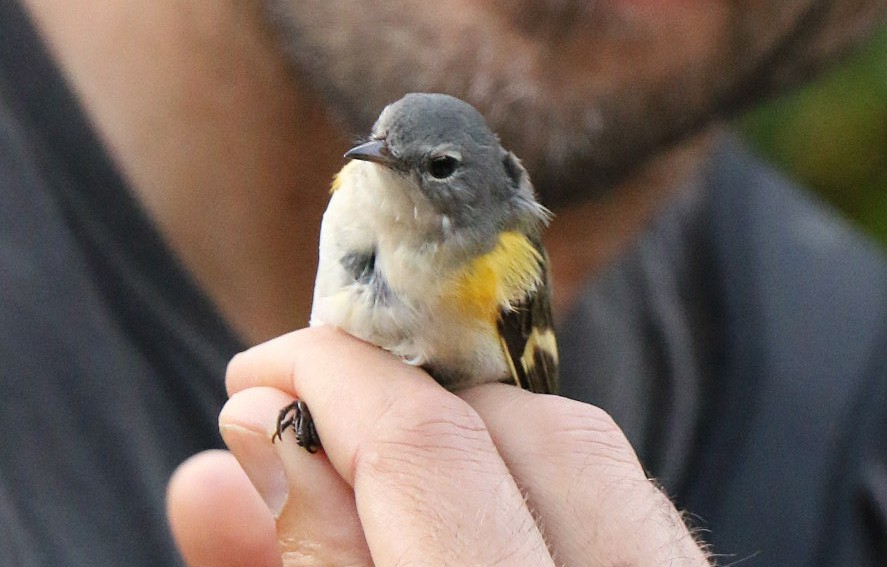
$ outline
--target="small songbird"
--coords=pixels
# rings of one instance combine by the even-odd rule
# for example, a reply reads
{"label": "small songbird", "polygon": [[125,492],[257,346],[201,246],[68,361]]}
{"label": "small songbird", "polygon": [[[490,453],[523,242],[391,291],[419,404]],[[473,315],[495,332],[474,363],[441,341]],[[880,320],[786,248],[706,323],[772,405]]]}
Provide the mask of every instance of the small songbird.
{"label": "small songbird", "polygon": [[[548,264],[540,236],[551,215],[536,199],[528,174],[516,156],[503,148],[476,108],[449,95],[413,93],[384,108],[368,140],[344,154],[350,160],[336,176],[321,227],[319,260],[310,325],[330,324],[393,353],[407,363],[422,367],[444,387],[453,390],[488,382],[509,382],[538,393],[554,393],[557,386],[557,348],[551,321]],[[306,406],[298,401],[280,412],[276,437],[292,426],[301,445],[313,453],[320,445]]]}

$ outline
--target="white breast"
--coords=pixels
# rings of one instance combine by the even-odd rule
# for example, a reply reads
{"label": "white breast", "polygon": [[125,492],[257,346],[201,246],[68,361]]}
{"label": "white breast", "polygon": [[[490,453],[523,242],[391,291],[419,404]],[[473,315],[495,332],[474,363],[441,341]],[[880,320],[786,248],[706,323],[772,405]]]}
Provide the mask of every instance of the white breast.
{"label": "white breast", "polygon": [[[388,350],[414,365],[430,365],[439,370],[436,377],[454,387],[500,379],[508,372],[497,334],[489,321],[466,318],[445,302],[448,279],[459,266],[452,252],[439,242],[441,231],[448,230],[447,220],[439,215],[416,189],[404,185],[408,180],[372,163],[352,160],[341,172],[322,224],[320,240],[320,257],[310,325],[329,324],[338,326],[351,334]],[[340,262],[347,253],[375,250],[376,270],[384,279],[389,291],[385,302],[366,285],[357,283]],[[471,369],[470,375],[453,369]]]}

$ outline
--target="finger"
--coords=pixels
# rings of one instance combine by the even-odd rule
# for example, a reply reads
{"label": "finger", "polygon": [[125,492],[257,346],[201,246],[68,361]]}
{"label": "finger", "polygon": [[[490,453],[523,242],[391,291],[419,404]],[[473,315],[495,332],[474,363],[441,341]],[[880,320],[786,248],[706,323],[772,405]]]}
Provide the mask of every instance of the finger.
{"label": "finger", "polygon": [[[355,453],[357,444],[372,432],[384,428],[378,421],[402,400],[428,394],[444,398],[445,403],[460,405],[463,412],[470,409],[453,396],[440,389],[426,373],[415,367],[405,364],[391,354],[332,327],[316,327],[293,332],[257,346],[235,356],[229,364],[226,379],[228,389],[231,394],[248,387],[265,386],[291,393],[308,402],[322,442],[339,446],[343,450],[326,453],[349,483],[353,482],[352,464],[346,457]],[[337,460],[337,455],[343,456],[346,460]]]}
{"label": "finger", "polygon": [[613,564],[650,565],[669,564],[681,558],[687,564],[708,565],[703,553],[669,500],[646,476],[631,445],[609,415],[594,406],[559,397],[538,395],[509,386],[494,384],[471,389],[461,394],[482,416],[499,451],[515,479],[526,492],[531,507],[536,513],[550,547],[563,564]]}
{"label": "finger", "polygon": [[271,441],[278,409],[292,402],[292,397],[276,389],[258,387],[240,391],[231,397],[220,415],[220,428],[226,443],[239,461],[277,519],[277,528],[284,564],[302,566],[371,565],[369,552],[357,514],[352,488],[339,476],[322,453],[311,454],[296,445],[293,435],[285,435],[276,444]]}
{"label": "finger", "polygon": [[[320,356],[333,355],[323,360],[328,364],[323,375],[334,374],[341,370],[355,367],[354,360],[371,365],[379,365],[388,370],[393,370],[399,375],[406,373],[418,380],[431,380],[426,373],[415,367],[405,364],[396,357],[380,348],[360,340],[334,327],[322,326],[297,330],[262,343],[234,356],[227,366],[226,385],[229,397],[241,390],[252,387],[265,386],[288,392],[294,393],[294,374],[297,365],[310,361],[317,349]],[[332,397],[338,396],[339,392],[332,392]]]}
{"label": "finger", "polygon": [[192,567],[279,567],[281,563],[273,520],[266,507],[237,462],[230,453],[223,451],[207,451],[191,458],[178,467],[170,481],[167,494],[167,512],[171,530],[179,548],[188,565]]}
{"label": "finger", "polygon": [[325,452],[340,475],[354,487],[357,508],[372,556],[377,565],[412,563],[433,564],[552,565],[545,545],[521,494],[499,456],[481,420],[467,404],[438,385],[424,373],[381,350],[332,329],[320,327],[299,331],[244,352],[230,363],[227,377],[229,388],[236,391],[248,385],[265,384],[296,393],[310,406]]}

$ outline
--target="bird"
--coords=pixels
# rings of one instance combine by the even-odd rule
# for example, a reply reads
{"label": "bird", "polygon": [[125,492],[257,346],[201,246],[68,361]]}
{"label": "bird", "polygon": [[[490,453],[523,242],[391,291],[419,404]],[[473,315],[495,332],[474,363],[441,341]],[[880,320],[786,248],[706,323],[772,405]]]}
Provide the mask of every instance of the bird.
{"label": "bird", "polygon": [[[492,382],[507,382],[536,393],[557,393],[558,350],[551,315],[551,287],[548,259],[541,237],[553,214],[538,202],[527,171],[515,154],[504,148],[479,111],[463,100],[440,93],[411,93],[383,108],[368,138],[343,154],[348,161],[333,179],[330,200],[321,222],[318,266],[309,326],[331,325],[400,357],[405,363],[420,367],[450,391]],[[280,439],[287,428],[294,428],[298,443],[312,453],[321,447],[308,406],[298,399],[280,411],[274,436]]]}

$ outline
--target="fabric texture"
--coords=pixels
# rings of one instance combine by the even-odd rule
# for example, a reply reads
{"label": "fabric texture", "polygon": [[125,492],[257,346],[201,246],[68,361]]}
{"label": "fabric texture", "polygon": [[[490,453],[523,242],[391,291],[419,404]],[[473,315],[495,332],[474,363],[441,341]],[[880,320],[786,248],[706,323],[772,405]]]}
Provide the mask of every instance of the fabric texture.
{"label": "fabric texture", "polygon": [[882,252],[829,211],[751,155],[731,137],[716,152],[702,181],[702,197],[678,199],[657,218],[631,248],[589,284],[572,315],[560,329],[563,395],[597,404],[610,412],[632,442],[648,471],[690,516],[725,564],[742,559],[744,565],[883,565],[887,553],[887,269]]}
{"label": "fabric texture", "polygon": [[0,0],[0,321],[0,523],[0,565],[175,565],[179,561],[165,523],[164,490],[173,468],[196,451],[222,446],[216,419],[225,399],[224,370],[228,359],[242,347],[177,262],[129,192],[19,8],[8,0]]}
{"label": "fabric texture", "polygon": [[[744,559],[743,565],[883,565],[887,543],[887,269],[883,254],[824,208],[744,151],[734,140],[726,140],[703,175],[652,222],[629,250],[589,283],[571,316],[560,325],[563,395],[602,405],[626,431],[647,470],[694,520],[725,564]],[[170,251],[116,169],[24,13],[13,0],[0,1],[0,293],[0,565],[180,565],[164,520],[164,489],[173,467],[198,450],[221,446],[216,417],[225,399],[223,379],[226,360],[244,347]]]}

